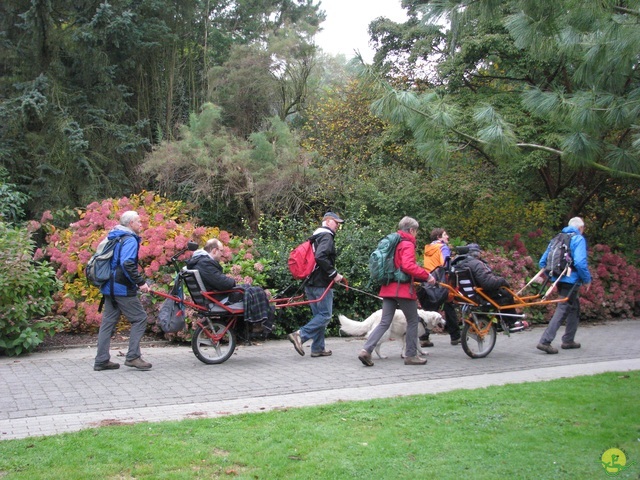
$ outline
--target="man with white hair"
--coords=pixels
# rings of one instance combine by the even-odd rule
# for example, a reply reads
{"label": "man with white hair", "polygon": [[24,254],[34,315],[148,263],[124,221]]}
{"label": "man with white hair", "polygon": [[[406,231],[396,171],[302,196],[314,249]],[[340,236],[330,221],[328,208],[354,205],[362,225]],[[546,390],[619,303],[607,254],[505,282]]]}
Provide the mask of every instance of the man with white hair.
{"label": "man with white hair", "polygon": [[[560,278],[557,287],[559,297],[569,297],[566,302],[558,303],[556,309],[536,348],[549,354],[557,354],[558,350],[551,345],[561,324],[566,321],[565,332],[562,338],[561,349],[576,349],[581,347],[580,343],[574,342],[580,318],[579,285],[586,285],[586,292],[590,288],[591,276],[587,261],[587,247],[586,240],[583,235],[584,229],[584,221],[579,217],[574,217],[568,222],[568,226],[561,231],[571,236],[569,247],[570,247],[572,260],[571,273]],[[540,259],[539,264],[542,269],[546,267],[551,244]],[[552,282],[556,281],[558,277],[551,277]]]}
{"label": "man with white hair", "polygon": [[120,218],[120,223],[109,232],[107,237],[109,240],[120,239],[119,243],[115,248],[111,266],[112,270],[111,280],[105,283],[101,288],[104,304],[104,310],[98,336],[98,343],[94,366],[94,370],[98,371],[119,369],[120,363],[110,361],[110,341],[121,315],[124,315],[131,324],[129,344],[124,365],[141,370],[149,370],[153,365],[141,359],[140,342],[145,332],[147,323],[147,315],[137,295],[138,291],[145,293],[150,292],[144,274],[139,270],[138,261],[138,250],[141,239],[139,235],[142,229],[140,217],[136,211],[125,211]]}

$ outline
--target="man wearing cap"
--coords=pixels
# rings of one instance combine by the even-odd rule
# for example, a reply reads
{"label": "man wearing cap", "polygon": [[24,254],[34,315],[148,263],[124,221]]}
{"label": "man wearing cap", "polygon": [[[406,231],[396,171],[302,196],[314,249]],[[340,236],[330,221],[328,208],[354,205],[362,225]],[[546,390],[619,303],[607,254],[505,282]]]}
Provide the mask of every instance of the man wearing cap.
{"label": "man wearing cap", "polygon": [[[322,297],[331,281],[342,282],[343,276],[337,272],[335,266],[336,252],[334,238],[335,234],[343,220],[335,212],[328,212],[323,216],[322,225],[314,231],[312,238],[316,262],[316,267],[306,282],[305,291],[306,296],[309,301],[314,301]],[[308,340],[312,340],[311,349],[311,357],[323,357],[332,355],[331,350],[325,350],[325,330],[332,318],[333,298],[333,290],[329,290],[322,300],[309,304],[313,315],[310,321],[299,330],[288,335],[296,350],[301,356],[305,355],[302,345]]]}

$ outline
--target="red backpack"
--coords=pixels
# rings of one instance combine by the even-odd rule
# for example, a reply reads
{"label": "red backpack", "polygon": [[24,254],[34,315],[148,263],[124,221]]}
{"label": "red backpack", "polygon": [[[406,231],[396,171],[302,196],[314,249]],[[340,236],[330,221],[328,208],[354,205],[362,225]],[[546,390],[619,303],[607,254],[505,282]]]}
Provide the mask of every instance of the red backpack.
{"label": "red backpack", "polygon": [[292,250],[289,256],[288,263],[288,267],[294,279],[300,280],[309,277],[316,267],[315,250],[313,243],[314,238],[311,237]]}

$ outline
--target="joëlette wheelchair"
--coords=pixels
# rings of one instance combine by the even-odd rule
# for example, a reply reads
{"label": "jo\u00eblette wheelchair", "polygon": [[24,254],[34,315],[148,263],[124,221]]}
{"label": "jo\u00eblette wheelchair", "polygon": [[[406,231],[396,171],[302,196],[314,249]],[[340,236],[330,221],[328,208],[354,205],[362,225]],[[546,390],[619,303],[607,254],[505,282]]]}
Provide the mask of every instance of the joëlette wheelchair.
{"label": "jo\u00eblette wheelchair", "polygon": [[[199,247],[196,243],[190,241],[187,247],[174,255],[170,260],[176,271],[176,281],[180,283],[170,291],[177,292],[180,286],[185,286],[192,300],[188,300],[183,296],[153,290],[151,294],[167,299],[171,299],[193,310],[197,316],[191,320],[192,336],[191,344],[193,352],[198,359],[206,364],[220,364],[229,359],[234,352],[239,337],[249,342],[253,334],[262,331],[262,322],[245,322],[244,300],[244,290],[240,288],[224,291],[205,291],[199,271],[179,267],[178,258],[188,250],[193,251]],[[270,305],[276,309],[306,305],[321,301],[333,285],[333,281],[326,289],[321,297],[313,301],[305,300],[303,294],[285,298],[274,298],[269,300]]]}
{"label": "jo\u00eblette wheelchair", "polygon": [[[558,282],[552,284],[547,276],[537,287],[532,294],[524,296],[519,295],[531,284],[533,280],[517,292],[508,287],[502,287],[513,296],[513,302],[508,304],[501,304],[489,295],[478,285],[469,269],[460,265],[468,253],[468,247],[455,247],[457,254],[445,272],[445,280],[438,285],[447,289],[449,293],[448,300],[460,309],[462,321],[461,342],[464,351],[470,358],[483,358],[489,355],[494,348],[499,327],[508,336],[510,332],[509,325],[511,320],[521,320],[525,318],[525,313],[513,313],[515,309],[520,310],[535,306],[541,306],[566,302],[573,291],[573,288],[567,297],[548,299]],[[541,270],[536,277],[542,274]]]}

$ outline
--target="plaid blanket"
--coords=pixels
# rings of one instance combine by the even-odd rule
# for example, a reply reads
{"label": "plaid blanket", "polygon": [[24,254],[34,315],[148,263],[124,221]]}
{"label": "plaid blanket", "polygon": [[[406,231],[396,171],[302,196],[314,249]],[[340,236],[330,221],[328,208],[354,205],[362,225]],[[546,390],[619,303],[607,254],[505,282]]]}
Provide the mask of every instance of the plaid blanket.
{"label": "plaid blanket", "polygon": [[270,305],[265,291],[261,287],[251,286],[245,287],[244,298],[244,317],[246,322],[263,322],[263,327],[270,330],[272,329],[275,310],[273,306]]}

